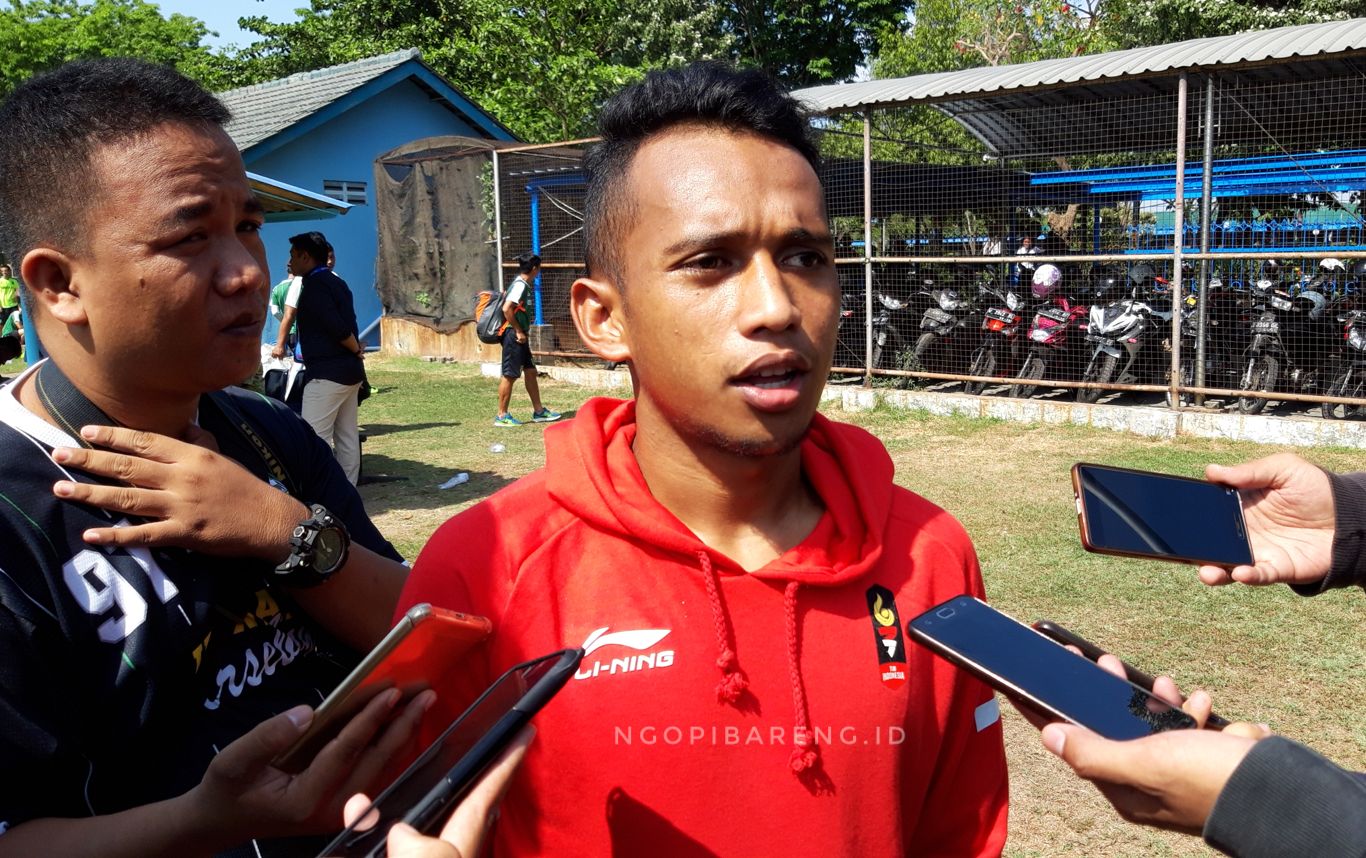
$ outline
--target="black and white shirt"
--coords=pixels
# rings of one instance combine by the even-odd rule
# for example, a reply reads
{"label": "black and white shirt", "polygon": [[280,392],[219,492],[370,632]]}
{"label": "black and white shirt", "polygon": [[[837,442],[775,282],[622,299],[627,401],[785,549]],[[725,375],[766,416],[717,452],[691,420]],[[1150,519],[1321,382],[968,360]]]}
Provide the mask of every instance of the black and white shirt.
{"label": "black and white shirt", "polygon": [[[101,815],[178,795],[198,783],[214,753],[265,719],[300,703],[318,704],[355,664],[356,655],[334,641],[293,603],[287,591],[270,583],[270,564],[255,560],[217,557],[178,549],[123,549],[88,546],[80,536],[85,529],[118,523],[115,514],[54,497],[51,485],[60,478],[91,482],[92,477],[57,466],[48,455],[54,446],[77,446],[77,442],[25,409],[16,397],[18,379],[0,389],[0,831],[36,817]],[[394,559],[401,559],[367,518],[360,498],[318,436],[284,405],[242,389],[202,397],[198,422],[218,440],[221,452],[307,503],[320,503],[345,522],[355,542]],[[284,465],[273,470],[258,446],[261,441]]]}

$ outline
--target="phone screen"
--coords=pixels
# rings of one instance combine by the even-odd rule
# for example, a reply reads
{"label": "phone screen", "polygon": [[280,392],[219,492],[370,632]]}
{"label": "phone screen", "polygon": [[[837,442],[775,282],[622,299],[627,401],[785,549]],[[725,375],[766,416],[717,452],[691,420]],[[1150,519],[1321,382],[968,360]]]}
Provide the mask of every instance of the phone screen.
{"label": "phone screen", "polygon": [[[511,739],[572,673],[578,658],[567,659],[566,653],[559,652],[516,666],[504,674],[392,783],[374,800],[370,809],[355,825],[340,834],[321,855],[340,857],[382,855],[389,828],[401,820],[424,828],[413,816],[415,810],[428,817],[450,806],[471,785]],[[547,692],[526,704],[532,691]],[[537,687],[549,678],[553,688]]]}
{"label": "phone screen", "polygon": [[1118,677],[971,596],[960,596],[925,612],[907,624],[912,638],[969,670],[1000,691],[1035,705],[1047,714],[1080,724],[1109,739],[1126,740],[1168,730],[1197,727],[1189,715],[1157,698],[1132,683]]}
{"label": "phone screen", "polygon": [[1241,502],[1236,489],[1200,480],[1122,469],[1080,464],[1074,468],[1074,487],[1077,492],[1084,541],[1089,551],[1202,562],[1229,567],[1253,563],[1243,518]]}

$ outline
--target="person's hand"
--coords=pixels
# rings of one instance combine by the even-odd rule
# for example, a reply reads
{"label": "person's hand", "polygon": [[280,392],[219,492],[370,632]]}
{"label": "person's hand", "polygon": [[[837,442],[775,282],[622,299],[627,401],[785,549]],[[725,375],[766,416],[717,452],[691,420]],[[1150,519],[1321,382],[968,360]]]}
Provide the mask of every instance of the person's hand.
{"label": "person's hand", "polygon": [[525,332],[519,331],[515,335],[517,343],[526,343],[528,340],[528,336]]}
{"label": "person's hand", "polygon": [[200,784],[185,795],[188,810],[206,833],[206,844],[225,849],[248,839],[334,832],[342,827],[344,798],[359,790],[373,788],[380,773],[414,738],[421,719],[436,698],[432,690],[421,692],[394,717],[394,708],[401,695],[395,688],[373,698],[317,755],[304,771],[292,775],[271,766],[272,761],[293,745],[312,721],[313,713],[308,706],[298,706],[268,720],[222,749],[210,764]]}
{"label": "person's hand", "polygon": [[285,347],[278,344],[272,347],[271,354],[274,359],[283,359],[287,353]]}
{"label": "person's hand", "polygon": [[1127,821],[1199,835],[1223,787],[1256,741],[1270,733],[1261,726],[1239,723],[1218,731],[1189,729],[1173,730],[1130,741],[1111,741],[1076,725],[1051,724],[1043,728],[1042,737],[1045,747],[1069,765],[1077,775],[1092,782]]}
{"label": "person's hand", "polygon": [[[422,835],[406,824],[396,823],[387,834],[387,854],[393,858],[476,858],[480,853],[483,839],[491,824],[496,810],[535,733],[535,727],[527,726],[456,808],[437,838]],[[371,804],[365,794],[356,794],[345,804],[344,821],[348,826],[356,823]]]}
{"label": "person's hand", "polygon": [[1322,579],[1331,567],[1335,519],[1334,503],[1329,478],[1321,469],[1293,454],[1283,453],[1231,467],[1211,465],[1206,468],[1206,479],[1238,488],[1241,496],[1255,565],[1235,567],[1232,571],[1204,565],[1198,570],[1201,581],[1212,586],[1236,582],[1250,585],[1287,584],[1308,584]]}
{"label": "person's hand", "polygon": [[54,493],[59,497],[99,507],[116,513],[147,519],[145,523],[87,530],[82,537],[88,544],[133,547],[168,546],[194,550],[213,555],[255,557],[279,563],[289,555],[289,533],[310,514],[301,502],[255,477],[239,464],[217,452],[211,435],[193,426],[187,441],[120,427],[88,426],[81,429],[82,438],[103,449],[57,448],[51,456],[58,464],[124,483],[120,487],[62,480],[54,484]]}

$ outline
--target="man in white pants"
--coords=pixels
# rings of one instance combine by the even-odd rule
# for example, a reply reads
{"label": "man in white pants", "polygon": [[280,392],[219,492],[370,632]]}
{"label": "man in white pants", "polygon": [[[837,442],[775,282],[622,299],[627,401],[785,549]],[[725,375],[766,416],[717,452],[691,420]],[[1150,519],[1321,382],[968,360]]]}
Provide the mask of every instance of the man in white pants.
{"label": "man in white pants", "polygon": [[353,485],[357,482],[360,471],[359,429],[357,420],[358,394],[364,378],[363,349],[357,338],[357,325],[351,293],[347,284],[326,266],[329,244],[320,232],[310,232],[291,237],[291,269],[303,278],[298,300],[297,314],[300,349],[306,359],[308,380],[303,393],[302,416],[325,442],[332,446],[338,462]]}

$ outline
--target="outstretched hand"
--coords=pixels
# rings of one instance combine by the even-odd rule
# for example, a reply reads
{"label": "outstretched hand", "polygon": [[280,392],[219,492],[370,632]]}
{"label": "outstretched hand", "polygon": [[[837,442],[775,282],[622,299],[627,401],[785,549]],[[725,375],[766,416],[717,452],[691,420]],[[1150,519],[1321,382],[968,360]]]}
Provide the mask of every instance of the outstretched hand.
{"label": "outstretched hand", "polygon": [[1320,469],[1294,454],[1283,453],[1231,467],[1211,465],[1206,468],[1206,478],[1238,489],[1242,498],[1254,563],[1229,570],[1208,566],[1200,567],[1199,577],[1206,584],[1214,586],[1236,582],[1249,585],[1288,584],[1310,584],[1323,578],[1331,567],[1335,520],[1334,502],[1329,477]]}
{"label": "outstretched hand", "polygon": [[309,511],[297,500],[257,478],[238,463],[217,452],[212,435],[193,426],[187,441],[121,427],[87,426],[80,431],[83,438],[100,449],[56,448],[51,456],[59,464],[122,483],[114,486],[62,480],[53,485],[55,495],[146,521],[128,526],[90,529],[82,535],[89,544],[141,547],[163,546],[184,548],[220,556],[248,556],[279,562],[289,555],[289,533],[293,526],[307,517]]}

